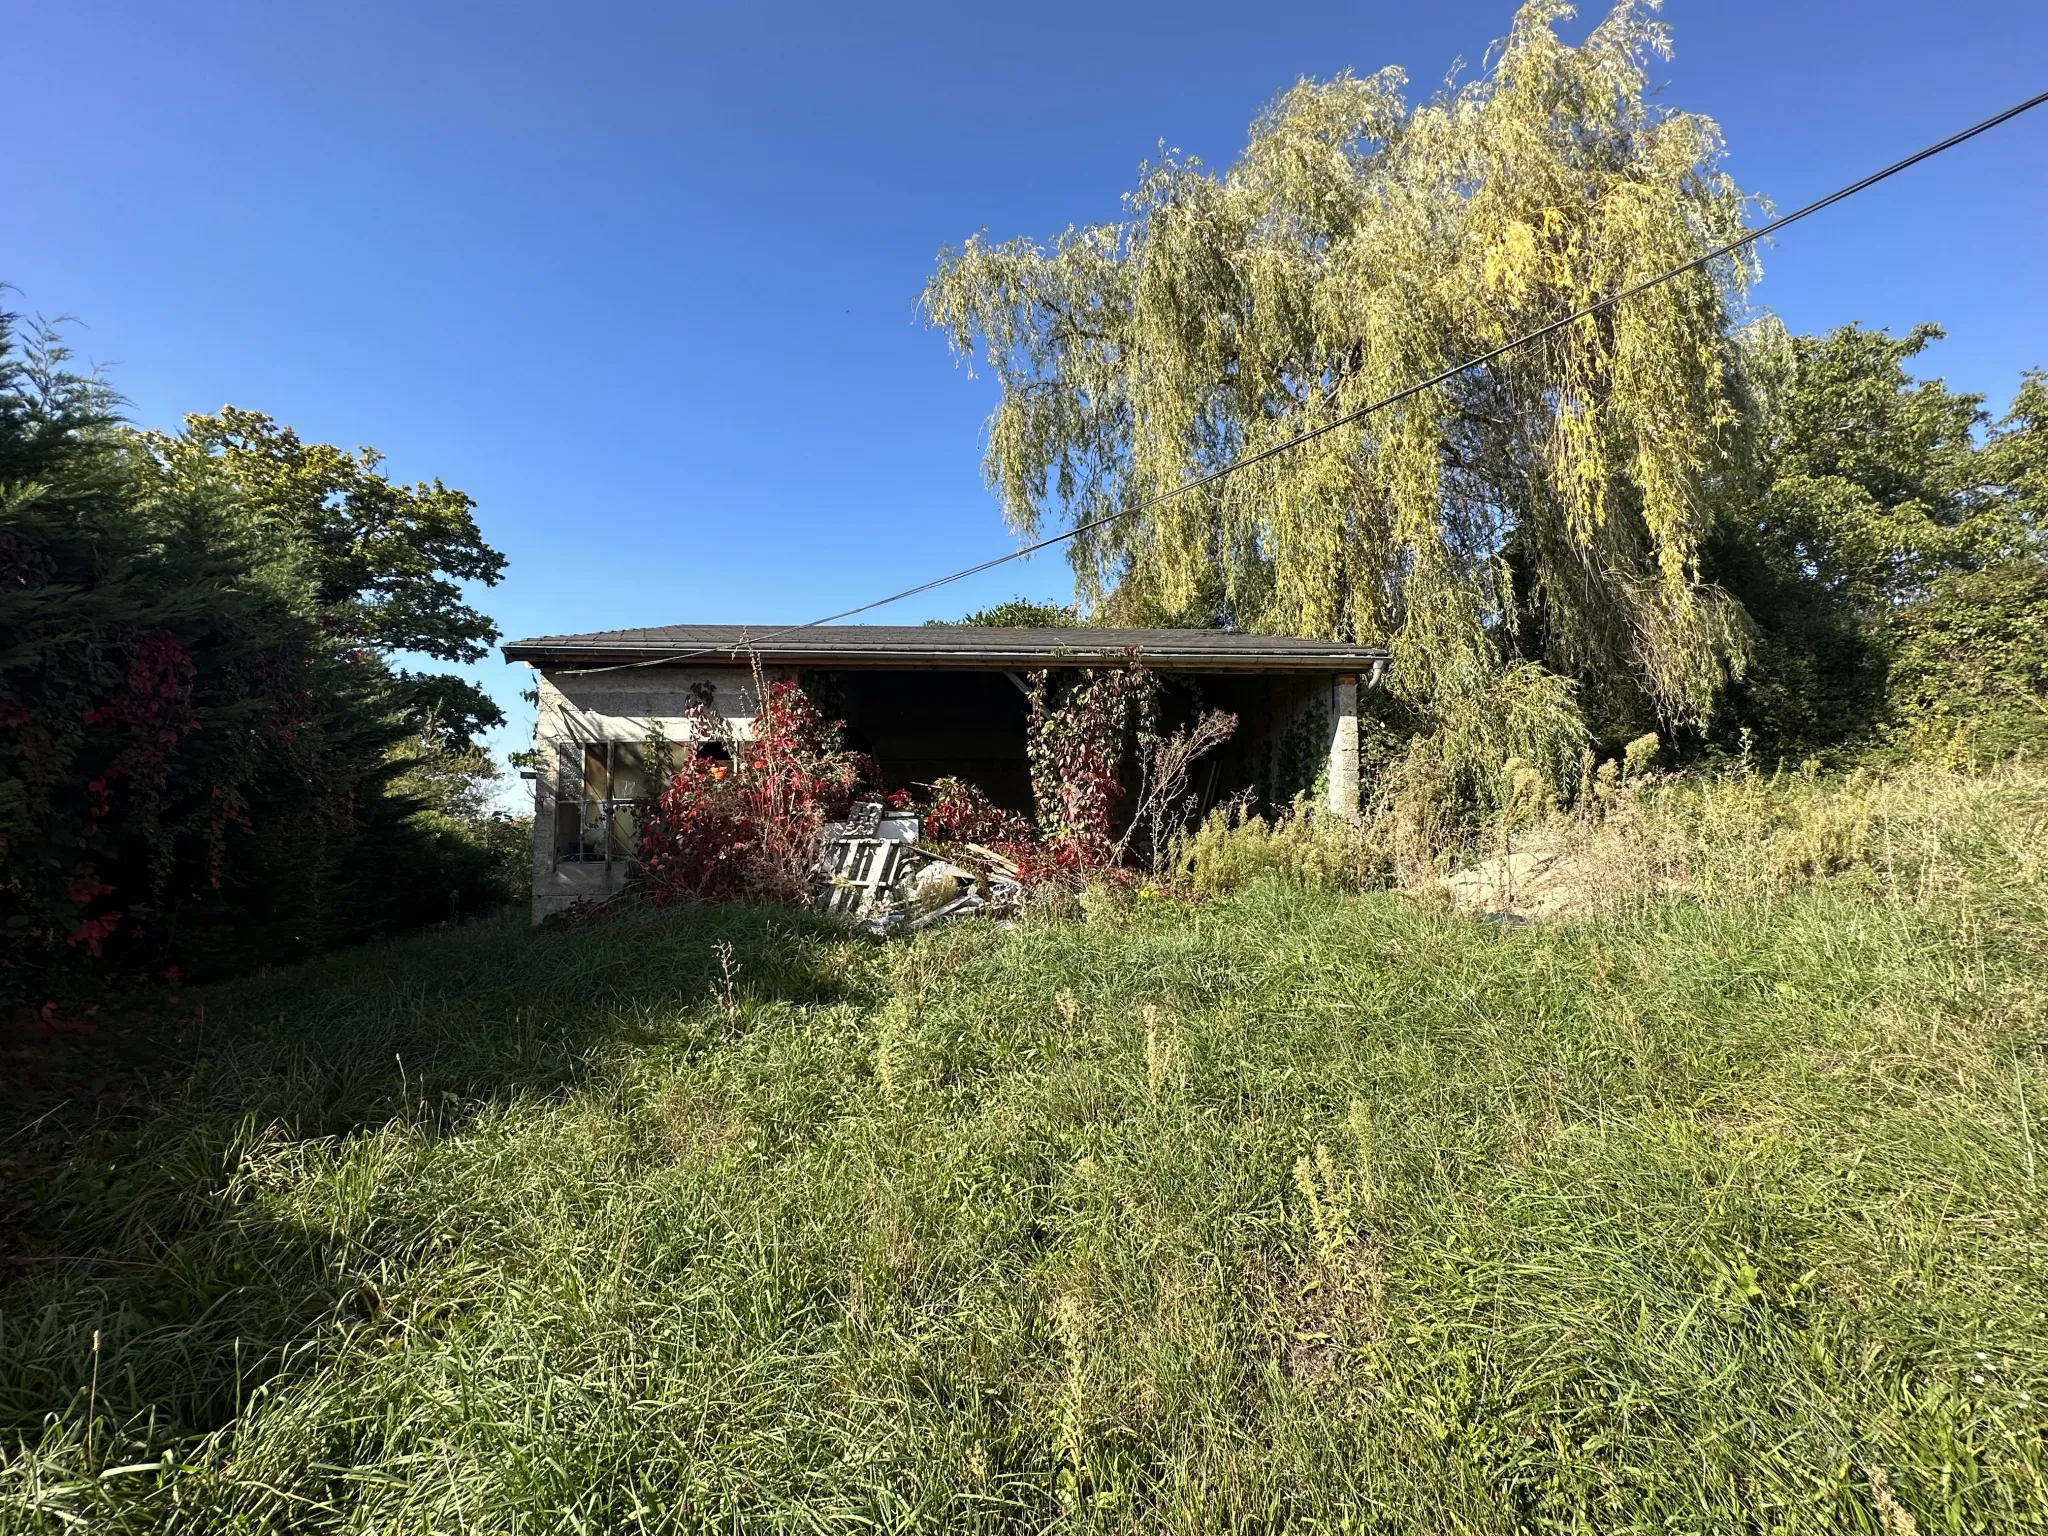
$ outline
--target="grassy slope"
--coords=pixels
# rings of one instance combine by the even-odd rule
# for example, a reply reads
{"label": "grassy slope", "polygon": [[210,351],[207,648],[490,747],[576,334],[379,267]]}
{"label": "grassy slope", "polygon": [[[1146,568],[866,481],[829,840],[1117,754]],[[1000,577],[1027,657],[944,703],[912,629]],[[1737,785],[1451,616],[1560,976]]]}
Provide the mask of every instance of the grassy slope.
{"label": "grassy slope", "polygon": [[1269,886],[1191,909],[1144,902],[1008,935],[964,928],[885,948],[760,912],[655,913],[536,940],[509,920],[381,946],[211,992],[190,1068],[154,1082],[145,1108],[87,1125],[66,1110],[0,1145],[29,1183],[36,1257],[0,1297],[0,1527],[59,1529],[60,1510],[135,1529],[483,1530],[908,1527],[1753,1530],[1978,1530],[2047,1526],[2048,1136],[2033,1115],[2048,1102],[2048,791],[2038,779],[1948,788],[1886,811],[1884,856],[1789,894],[1658,901],[1582,923],[1503,929],[1381,898],[1312,897]]}

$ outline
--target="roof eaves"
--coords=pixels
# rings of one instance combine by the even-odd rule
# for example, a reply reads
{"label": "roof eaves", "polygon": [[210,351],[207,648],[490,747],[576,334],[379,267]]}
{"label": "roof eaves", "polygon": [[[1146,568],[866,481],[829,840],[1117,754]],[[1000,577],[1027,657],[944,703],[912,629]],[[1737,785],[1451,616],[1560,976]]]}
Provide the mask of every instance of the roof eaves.
{"label": "roof eaves", "polygon": [[1114,664],[1135,650],[1141,662],[1154,666],[1206,671],[1250,670],[1344,672],[1386,661],[1388,652],[1378,647],[1153,646],[959,647],[868,645],[792,645],[667,647],[567,638],[513,642],[502,647],[506,659],[547,667],[586,661],[601,665],[676,666],[741,664],[757,656],[763,664],[890,668],[937,667],[1005,669]]}

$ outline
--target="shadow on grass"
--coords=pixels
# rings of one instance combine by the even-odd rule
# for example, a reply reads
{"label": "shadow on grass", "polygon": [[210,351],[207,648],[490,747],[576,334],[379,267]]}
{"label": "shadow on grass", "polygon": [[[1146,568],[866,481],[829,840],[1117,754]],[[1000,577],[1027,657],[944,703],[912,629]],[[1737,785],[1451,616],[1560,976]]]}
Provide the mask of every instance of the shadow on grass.
{"label": "shadow on grass", "polygon": [[332,955],[289,969],[204,990],[134,998],[93,1035],[39,1043],[7,1064],[16,1088],[0,1102],[0,1437],[75,1436],[94,1400],[103,1443],[116,1426],[154,1418],[154,1443],[222,1426],[303,1340],[377,1306],[317,1235],[268,1219],[251,1198],[269,1150],[403,1125],[410,1134],[447,1135],[495,1103],[571,1090],[622,1049],[696,1054],[729,1037],[735,1018],[773,1019],[777,1003],[802,1009],[861,999],[874,984],[873,944],[794,912],[754,907],[628,913],[593,928],[535,935],[519,913]]}

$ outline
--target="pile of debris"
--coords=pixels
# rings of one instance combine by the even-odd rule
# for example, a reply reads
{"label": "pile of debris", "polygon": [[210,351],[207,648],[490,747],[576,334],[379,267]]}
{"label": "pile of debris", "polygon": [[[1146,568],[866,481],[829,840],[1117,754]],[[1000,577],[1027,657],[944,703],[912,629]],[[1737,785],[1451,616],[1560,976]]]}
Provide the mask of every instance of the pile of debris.
{"label": "pile of debris", "polygon": [[1015,864],[994,851],[971,843],[949,848],[950,858],[919,846],[920,820],[914,812],[890,809],[880,802],[856,802],[845,821],[826,825],[818,870],[817,906],[824,912],[847,919],[867,931],[878,934],[911,933],[945,920],[981,914],[1001,916],[1016,910],[1024,892]]}

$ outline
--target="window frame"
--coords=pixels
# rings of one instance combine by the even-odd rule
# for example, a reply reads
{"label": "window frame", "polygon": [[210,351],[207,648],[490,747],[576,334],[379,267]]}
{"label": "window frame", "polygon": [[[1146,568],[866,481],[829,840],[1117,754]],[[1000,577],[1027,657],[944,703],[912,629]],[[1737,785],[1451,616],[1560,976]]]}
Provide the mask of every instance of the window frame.
{"label": "window frame", "polygon": [[[553,808],[553,859],[555,864],[609,865],[636,861],[638,811],[650,797],[646,794],[649,757],[646,742],[607,740],[596,741],[572,740],[558,743]],[[589,795],[593,754],[601,754],[602,795]],[[623,796],[613,794],[623,772],[637,781],[642,793]]]}

